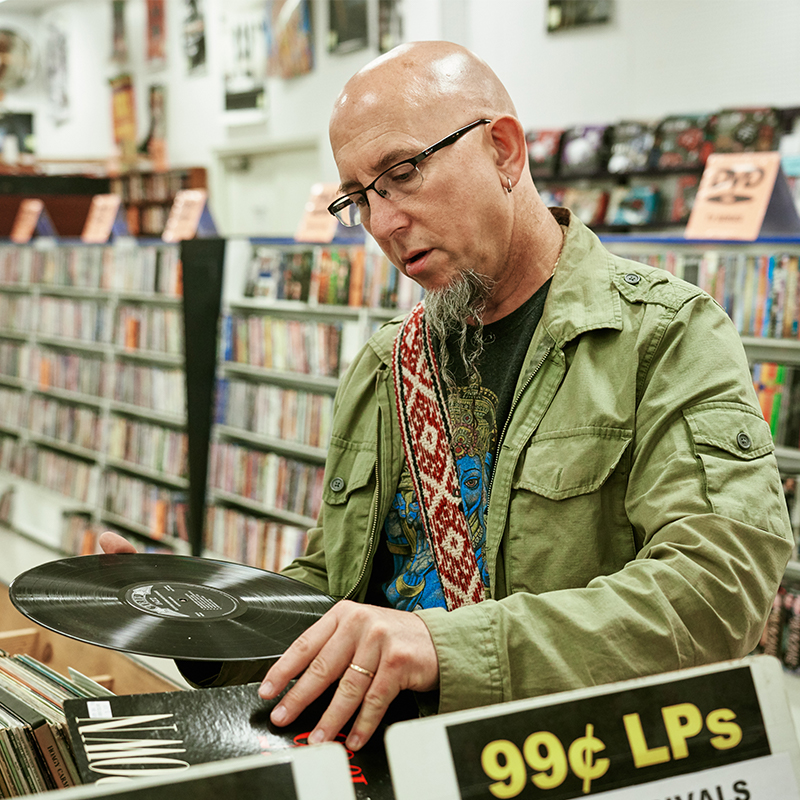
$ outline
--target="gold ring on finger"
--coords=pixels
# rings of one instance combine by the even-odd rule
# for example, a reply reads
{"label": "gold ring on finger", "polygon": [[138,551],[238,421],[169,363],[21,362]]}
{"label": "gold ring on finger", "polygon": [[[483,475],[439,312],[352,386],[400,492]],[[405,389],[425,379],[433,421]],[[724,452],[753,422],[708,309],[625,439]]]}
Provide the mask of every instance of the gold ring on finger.
{"label": "gold ring on finger", "polygon": [[375,673],[354,663],[350,663],[347,667],[372,679],[375,677]]}

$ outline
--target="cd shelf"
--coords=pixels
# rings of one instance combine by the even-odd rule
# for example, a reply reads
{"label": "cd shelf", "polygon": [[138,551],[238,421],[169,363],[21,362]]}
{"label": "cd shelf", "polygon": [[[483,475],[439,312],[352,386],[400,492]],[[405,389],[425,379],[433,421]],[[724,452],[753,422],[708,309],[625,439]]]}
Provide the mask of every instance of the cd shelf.
{"label": "cd shelf", "polygon": [[716,299],[732,319],[739,333],[753,373],[754,385],[765,417],[770,424],[775,442],[775,453],[781,474],[795,536],[795,549],[787,571],[789,577],[797,574],[800,537],[800,494],[795,489],[800,479],[800,279],[800,240],[782,237],[749,242],[690,241],[679,238],[656,236],[607,236],[601,238],[610,250],[619,255],[663,268],[698,285]]}
{"label": "cd shelf", "polygon": [[327,456],[327,450],[323,447],[316,447],[271,436],[262,435],[246,429],[217,424],[216,430],[219,435],[231,441],[237,441],[251,443],[267,450],[281,455],[296,456],[313,463],[324,464]]}
{"label": "cd shelf", "polygon": [[[224,242],[225,279],[222,294],[223,322],[216,373],[217,400],[211,444],[246,448],[255,460],[268,453],[318,466],[324,463],[325,445],[322,441],[309,449],[309,442],[257,425],[266,416],[283,418],[292,412],[265,403],[255,416],[255,393],[262,384],[286,393],[291,391],[331,397],[349,360],[375,327],[398,313],[397,309],[359,305],[320,304],[313,294],[314,278],[309,278],[308,300],[287,299],[268,294],[275,289],[270,264],[286,262],[280,255],[270,255],[266,250],[311,251],[310,265],[327,246],[294,245],[286,242],[238,241]],[[726,258],[748,264],[776,261],[775,255],[800,256],[800,239],[767,240],[750,243],[688,242],[682,238],[658,236],[603,236],[605,244],[615,253],[652,264],[655,257],[660,265],[673,271],[676,260],[684,266],[684,277],[698,283],[732,313],[731,298],[724,295]],[[253,540],[253,519],[311,527],[315,522],[312,514],[303,513],[301,519],[287,518],[287,511],[274,507],[284,505],[262,498],[254,499],[215,485],[213,479],[209,485],[204,542],[217,554],[221,549],[220,541],[227,543],[225,553],[255,553],[259,546]],[[283,350],[304,341],[308,332],[335,325],[339,331],[339,361],[313,375],[309,367],[286,363],[268,365],[266,340],[267,318],[279,321],[268,325],[284,337]],[[773,322],[754,335],[740,326],[743,343],[752,365],[769,360],[800,368],[800,332],[787,323],[791,336],[777,336]],[[782,473],[789,479],[800,474],[800,447],[778,442],[776,453]],[[208,521],[212,514],[239,514],[222,537]],[[231,417],[225,405],[231,401],[231,388],[240,383],[237,412]],[[391,296],[391,290],[370,285],[370,299]],[[757,305],[767,305],[770,296],[756,294],[751,301]],[[800,279],[797,280],[797,306],[800,323]],[[251,288],[259,279],[266,297]],[[287,321],[295,323],[295,332],[289,335]],[[254,263],[261,273],[254,279]],[[250,348],[250,339],[257,340],[256,348]],[[788,316],[784,314],[781,331]]]}
{"label": "cd shelf", "polygon": [[[31,246],[0,245],[0,303],[6,327],[0,333],[0,406],[4,419],[3,431],[13,436],[3,463],[4,477],[14,485],[39,484],[69,498],[63,512],[61,541],[54,538],[51,530],[38,537],[59,552],[94,551],[98,532],[110,526],[124,535],[133,535],[139,549],[177,545],[184,550],[185,522],[176,520],[183,512],[188,481],[185,463],[186,433],[182,303],[182,270],[177,246],[123,239],[111,245],[95,246],[41,239]],[[138,505],[129,515],[122,493],[129,489],[128,479],[140,482],[133,494],[179,493],[183,496],[168,504],[169,526],[157,515],[147,519]],[[141,454],[128,448],[127,457],[110,447],[113,431],[148,426],[153,440],[143,439]],[[170,464],[146,448],[163,439],[173,441]],[[117,507],[108,508],[108,486],[114,484],[120,495]],[[11,519],[26,512],[18,508],[3,523],[13,528]],[[70,526],[77,518],[82,534],[69,533]]]}
{"label": "cd shelf", "polygon": [[[207,476],[207,495],[194,499],[206,520],[200,535],[207,553],[275,570],[301,552],[307,529],[316,524],[335,391],[348,364],[375,328],[421,298],[421,289],[394,269],[376,247],[352,240],[314,245],[278,239],[234,239],[223,242],[211,260],[219,278],[221,319],[216,362],[208,366],[206,391],[214,422],[205,443],[197,442],[200,462],[194,474]],[[209,260],[209,243],[189,242],[183,244],[187,309],[202,270],[189,268]],[[187,366],[196,360],[187,352]]]}

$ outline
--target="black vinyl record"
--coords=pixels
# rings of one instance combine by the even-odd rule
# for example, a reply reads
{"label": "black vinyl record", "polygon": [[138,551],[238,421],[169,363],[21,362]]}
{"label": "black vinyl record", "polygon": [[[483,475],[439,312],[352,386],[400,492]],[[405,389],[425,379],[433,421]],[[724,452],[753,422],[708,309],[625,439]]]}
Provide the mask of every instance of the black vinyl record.
{"label": "black vinyl record", "polygon": [[335,600],[292,578],[244,565],[188,556],[153,554],[104,554],[68,558],[42,564],[17,576],[9,587],[10,599],[20,612],[43,627],[75,639],[119,651],[152,656],[203,661],[267,659],[279,657],[296,638],[333,606]]}

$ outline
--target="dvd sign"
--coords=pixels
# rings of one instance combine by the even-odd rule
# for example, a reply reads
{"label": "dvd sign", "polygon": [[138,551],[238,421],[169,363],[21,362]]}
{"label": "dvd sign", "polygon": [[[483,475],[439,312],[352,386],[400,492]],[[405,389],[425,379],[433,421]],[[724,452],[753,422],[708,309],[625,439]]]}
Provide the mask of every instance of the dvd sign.
{"label": "dvd sign", "polygon": [[754,202],[754,191],[765,179],[765,170],[751,163],[745,163],[717,171],[713,176],[711,189],[708,196],[708,201],[721,203],[725,205],[746,202]]}
{"label": "dvd sign", "polygon": [[712,154],[708,157],[685,232],[686,239],[751,241],[765,235],[791,235],[800,232],[800,220],[781,166],[780,154],[776,152],[743,152],[735,153]]}

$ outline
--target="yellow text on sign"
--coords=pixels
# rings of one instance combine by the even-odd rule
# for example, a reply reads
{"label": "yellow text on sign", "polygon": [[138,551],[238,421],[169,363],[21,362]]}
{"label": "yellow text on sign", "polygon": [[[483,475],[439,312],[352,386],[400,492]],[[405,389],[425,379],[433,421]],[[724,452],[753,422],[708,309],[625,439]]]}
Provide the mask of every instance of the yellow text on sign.
{"label": "yellow text on sign", "polygon": [[562,785],[570,768],[574,775],[583,781],[583,793],[589,793],[591,781],[603,777],[611,762],[606,758],[595,759],[595,754],[605,749],[605,744],[594,735],[594,725],[586,724],[585,735],[573,741],[567,751],[557,736],[548,731],[536,731],[526,738],[521,752],[517,745],[508,740],[502,739],[491,741],[483,749],[481,755],[481,765],[485,774],[494,782],[488,788],[494,796],[502,799],[517,797],[525,787],[527,782],[527,765],[533,772],[531,780],[540,790],[552,789]]}
{"label": "yellow text on sign", "polygon": [[703,732],[704,728],[713,735],[709,742],[716,750],[728,750],[737,746],[742,740],[742,729],[735,721],[736,715],[731,709],[721,708],[711,711],[704,719],[698,707],[691,703],[682,703],[662,708],[661,713],[670,746],[648,747],[639,713],[624,714],[623,721],[635,766],[640,768],[688,757],[689,753],[688,741]]}

